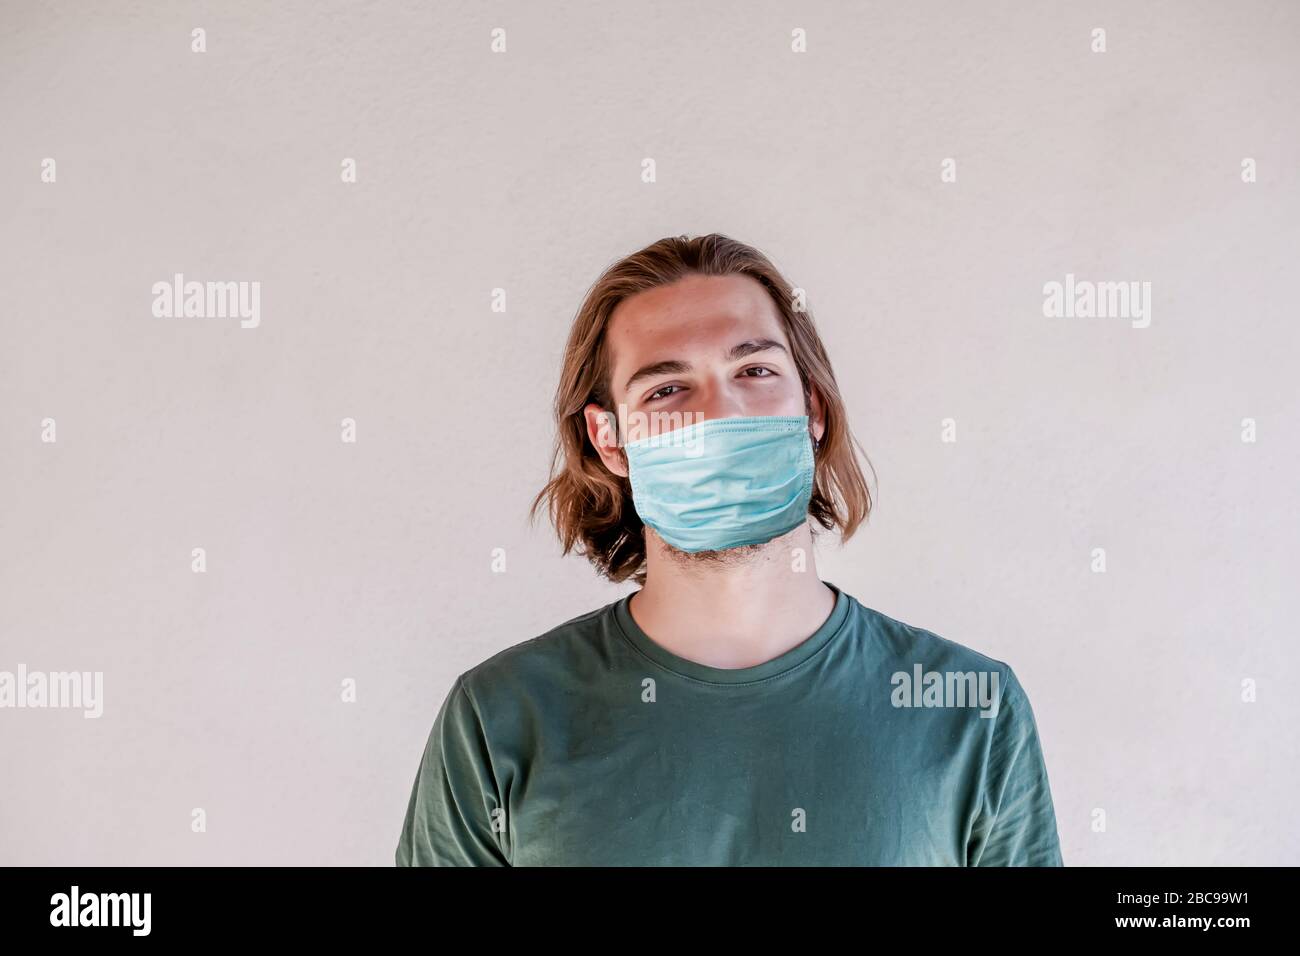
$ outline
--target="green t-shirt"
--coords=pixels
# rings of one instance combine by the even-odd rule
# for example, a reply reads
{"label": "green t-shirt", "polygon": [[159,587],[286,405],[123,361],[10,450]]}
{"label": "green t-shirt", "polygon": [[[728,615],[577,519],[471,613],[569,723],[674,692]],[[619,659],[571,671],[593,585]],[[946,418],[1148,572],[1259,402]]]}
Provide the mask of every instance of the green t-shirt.
{"label": "green t-shirt", "polygon": [[628,596],[498,653],[458,677],[436,716],[414,784],[396,853],[397,865],[790,866],[831,865],[1063,866],[1047,773],[1029,700],[1009,665],[875,611],[828,582],[837,595],[832,614],[812,636],[777,658],[741,670],[710,667],[675,655],[650,639],[628,613]]}

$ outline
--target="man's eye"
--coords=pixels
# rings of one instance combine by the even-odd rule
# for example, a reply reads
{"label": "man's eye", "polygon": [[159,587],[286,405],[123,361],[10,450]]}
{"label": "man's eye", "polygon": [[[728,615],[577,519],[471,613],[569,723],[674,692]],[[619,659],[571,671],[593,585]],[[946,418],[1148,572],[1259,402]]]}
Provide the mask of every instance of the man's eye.
{"label": "man's eye", "polygon": [[648,397],[647,401],[653,401],[671,394],[670,389],[680,389],[680,386],[676,385],[667,385],[651,393]]}
{"label": "man's eye", "polygon": [[746,369],[743,374],[748,375],[752,373],[762,373],[764,374],[753,375],[750,377],[764,377],[775,374],[772,370],[766,367],[758,366]]}

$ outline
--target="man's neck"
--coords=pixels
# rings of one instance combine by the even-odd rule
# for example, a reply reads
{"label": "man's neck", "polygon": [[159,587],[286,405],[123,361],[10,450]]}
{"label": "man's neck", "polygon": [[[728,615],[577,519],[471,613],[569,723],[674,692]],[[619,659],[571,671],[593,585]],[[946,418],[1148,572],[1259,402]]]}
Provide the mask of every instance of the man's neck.
{"label": "man's neck", "polygon": [[639,626],[650,638],[678,656],[709,666],[728,669],[756,666],[785,653],[812,636],[831,615],[836,594],[822,582],[816,570],[810,530],[806,524],[758,548],[712,562],[672,555],[654,532],[647,532],[647,577],[645,586],[635,594],[628,608]]}

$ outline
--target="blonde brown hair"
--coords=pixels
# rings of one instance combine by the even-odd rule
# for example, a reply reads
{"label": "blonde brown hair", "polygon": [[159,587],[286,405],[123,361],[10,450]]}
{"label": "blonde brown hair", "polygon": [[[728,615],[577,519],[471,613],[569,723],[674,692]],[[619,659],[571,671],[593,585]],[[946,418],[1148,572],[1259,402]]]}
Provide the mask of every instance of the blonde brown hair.
{"label": "blonde brown hair", "polygon": [[824,529],[838,529],[846,541],[869,516],[873,500],[853,451],[866,455],[850,431],[830,362],[808,310],[795,311],[793,289],[767,257],[753,247],[718,233],[692,238],[685,236],[664,238],[610,266],[592,286],[577,313],[567,343],[554,403],[557,436],[549,480],[533,501],[530,516],[534,517],[545,502],[566,554],[575,549],[589,559],[605,577],[617,582],[630,578],[644,585],[646,552],[643,523],[633,506],[629,479],[610,473],[589,441],[583,408],[592,401],[607,409],[613,409],[608,383],[609,359],[605,330],[617,305],[627,297],[695,275],[720,276],[739,274],[750,276],[765,286],[779,312],[807,398],[815,390],[824,411],[824,431],[817,449],[814,486],[808,512]]}

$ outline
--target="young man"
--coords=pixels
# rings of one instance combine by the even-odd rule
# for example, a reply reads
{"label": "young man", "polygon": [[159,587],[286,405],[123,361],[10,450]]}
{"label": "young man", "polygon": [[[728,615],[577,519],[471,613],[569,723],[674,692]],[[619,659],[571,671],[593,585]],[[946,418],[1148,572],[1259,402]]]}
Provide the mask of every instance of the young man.
{"label": "young man", "polygon": [[593,286],[572,328],[556,398],[558,442],[551,479],[533,505],[546,503],[566,551],[579,550],[608,578],[642,585],[628,596],[498,653],[459,676],[438,713],[412,790],[396,856],[398,865],[1063,865],[1046,769],[1029,700],[1009,665],[872,610],[817,575],[810,519],[847,539],[868,516],[871,502],[829,360],[801,299],[763,254],[726,236],[666,238],[615,264]]}

